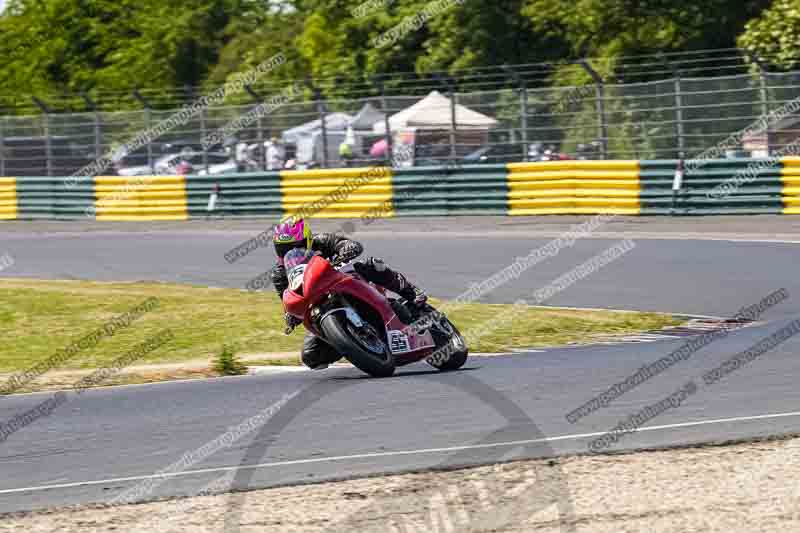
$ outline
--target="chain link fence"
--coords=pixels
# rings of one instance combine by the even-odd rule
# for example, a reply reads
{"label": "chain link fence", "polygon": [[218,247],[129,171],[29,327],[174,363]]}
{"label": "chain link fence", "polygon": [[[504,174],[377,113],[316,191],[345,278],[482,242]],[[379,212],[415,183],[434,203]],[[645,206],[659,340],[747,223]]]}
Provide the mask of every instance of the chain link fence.
{"label": "chain link fence", "polygon": [[[67,113],[0,117],[0,176],[68,176],[76,173],[97,159],[115,154],[102,174],[139,175],[189,172],[212,174],[290,168],[322,168],[384,164],[407,167],[458,162],[465,164],[498,163],[560,159],[663,159],[696,156],[800,97],[800,72],[752,74],[707,78],[675,78],[652,82],[547,88],[510,87],[493,91],[455,92],[446,85],[430,96],[381,96],[349,100],[287,100],[275,109],[259,112],[259,103],[202,109],[161,135],[140,146],[130,146],[130,141],[181,111],[146,109],[136,111]],[[765,130],[745,136],[738,145],[727,150],[726,156],[767,156],[794,142],[800,135],[800,115],[782,116]],[[215,133],[224,133],[216,143],[207,142]],[[229,126],[238,120],[235,130]]]}

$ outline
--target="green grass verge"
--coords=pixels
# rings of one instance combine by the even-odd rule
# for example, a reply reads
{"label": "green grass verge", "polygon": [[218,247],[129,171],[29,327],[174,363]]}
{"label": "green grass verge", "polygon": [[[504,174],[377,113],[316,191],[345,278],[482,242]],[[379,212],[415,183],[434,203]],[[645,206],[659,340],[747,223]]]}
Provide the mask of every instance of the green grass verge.
{"label": "green grass verge", "polygon": [[[100,368],[166,327],[172,330],[175,338],[132,364],[170,363],[213,358],[224,343],[233,346],[239,355],[275,352],[299,352],[303,334],[300,329],[288,337],[283,335],[283,314],[277,297],[272,292],[250,293],[238,290],[155,283],[115,283],[0,279],[0,330],[7,332],[0,346],[0,373],[22,370],[49,358],[58,351],[104,325],[106,321],[131,309],[150,297],[157,297],[159,305],[113,335],[102,337],[96,346],[79,351],[57,369]],[[629,313],[529,308],[514,314],[514,322],[498,321],[498,327],[471,344],[472,352],[496,352],[515,347],[546,346],[586,341],[599,334],[630,333],[676,324],[677,320],[671,316],[651,313]],[[491,320],[510,306],[467,304],[448,314],[462,332],[469,333],[470,329]],[[298,359],[285,357],[272,364],[296,363]]]}
{"label": "green grass verge", "polygon": [[251,366],[299,366],[303,364],[299,354],[291,357],[272,357],[264,359],[252,358],[248,358],[247,364]]}

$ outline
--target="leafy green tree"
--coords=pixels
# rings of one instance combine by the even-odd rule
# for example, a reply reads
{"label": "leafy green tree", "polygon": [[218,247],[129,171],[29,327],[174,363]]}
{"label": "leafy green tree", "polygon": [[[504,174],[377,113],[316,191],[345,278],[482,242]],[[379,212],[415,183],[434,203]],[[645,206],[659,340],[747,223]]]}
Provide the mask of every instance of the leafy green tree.
{"label": "leafy green tree", "polygon": [[550,38],[535,30],[530,19],[522,15],[522,9],[526,4],[525,0],[511,0],[503,2],[477,2],[468,0],[461,6],[453,9],[432,21],[430,25],[432,32],[425,46],[425,54],[418,59],[417,68],[422,71],[445,69],[454,70],[506,64],[522,64],[556,59],[568,51],[561,40]]}
{"label": "leafy green tree", "polygon": [[740,36],[738,41],[741,47],[750,51],[768,63],[781,68],[787,69],[796,67],[800,61],[800,4],[795,0],[775,0],[772,6],[761,14],[761,16],[747,23],[744,33]]}
{"label": "leafy green tree", "polygon": [[304,30],[297,39],[297,49],[308,66],[309,73],[312,77],[333,79],[339,77],[349,82],[362,84],[349,89],[346,84],[331,84],[327,89],[328,94],[341,96],[370,90],[370,80],[377,74],[388,72],[413,72],[416,59],[422,52],[422,47],[429,30],[429,24],[405,36],[392,45],[376,48],[374,40],[403,21],[404,16],[413,14],[426,5],[424,1],[416,0],[396,1],[372,10],[361,16],[354,16],[351,9],[359,3],[339,0],[317,0],[309,9],[305,21]]}
{"label": "leafy green tree", "polygon": [[736,37],[747,21],[758,14],[770,4],[769,0],[707,0],[700,2],[675,2],[668,0],[529,0],[522,12],[531,19],[533,29],[568,42],[572,57],[599,56],[612,58],[661,52],[721,48],[734,46]]}
{"label": "leafy green tree", "polygon": [[[611,58],[593,65],[608,79],[612,79],[620,57],[657,52],[733,46],[748,21],[768,7],[771,0],[710,0],[686,3],[663,0],[506,0],[502,2],[422,0],[382,0],[363,12],[357,10],[362,0],[63,0],[10,0],[0,20],[0,106],[12,106],[33,94],[58,100],[63,93],[129,91],[136,86],[167,93],[187,85],[209,89],[227,82],[280,52],[289,60],[258,83],[267,95],[292,81],[308,77],[326,80],[320,84],[326,97],[350,97],[374,94],[373,77],[379,74],[391,75],[387,83],[392,92],[411,94],[429,91],[403,82],[410,78],[424,79],[431,72],[599,56]],[[793,0],[776,0],[774,7],[750,24],[741,39],[742,45],[789,65],[798,43],[798,11]],[[560,67],[548,81],[557,85],[584,85],[592,80],[575,64]],[[380,45],[377,40],[414,17],[440,7],[423,23]],[[244,94],[227,101],[246,101]],[[77,99],[62,108],[83,104]]]}
{"label": "leafy green tree", "polygon": [[225,35],[225,29],[240,8],[239,0],[185,0],[179,4],[158,0],[11,0],[6,13],[0,17],[0,55],[5,58],[0,68],[0,94],[21,94],[57,95],[65,92],[130,90],[137,86],[168,90],[185,85],[193,86],[202,83],[217,60]]}
{"label": "leafy green tree", "polygon": [[[310,74],[315,77],[331,78],[340,77],[351,82],[361,82],[360,89],[375,75],[404,73],[403,77],[423,76],[432,71],[452,71],[471,68],[540,61],[557,57],[566,50],[557,39],[544,37],[533,29],[531,22],[520,13],[524,0],[491,3],[467,0],[460,4],[455,2],[449,4],[424,0],[400,0],[388,1],[360,16],[354,15],[354,7],[361,3],[338,0],[311,0],[303,3],[303,8],[307,9],[304,30],[297,40],[298,50],[309,66]],[[428,18],[421,26],[401,32],[399,37],[376,47],[376,39],[423,12],[433,13],[432,8],[436,5],[445,7]],[[388,80],[389,87],[401,92],[410,92],[414,89],[396,79]],[[340,84],[332,92],[341,95],[346,95],[347,87]]]}
{"label": "leafy green tree", "polygon": [[[748,21],[769,5],[769,0],[707,0],[703,2],[675,2],[663,0],[529,0],[521,11],[531,20],[533,30],[567,43],[568,52],[562,55],[564,59],[593,58],[591,64],[606,84],[664,78],[664,67],[653,65],[652,53],[733,47],[736,36]],[[606,101],[606,113],[609,118],[609,152],[651,157],[667,140],[668,135],[647,123],[658,120],[658,113],[646,117],[641,113],[635,113],[635,101],[613,99]],[[587,101],[578,114],[558,118],[567,133],[563,143],[567,149],[596,136],[596,110]],[[568,63],[557,67],[549,79],[554,86],[580,86],[593,84],[592,78],[580,65]],[[694,75],[728,74],[725,70],[715,71],[713,62],[704,63],[705,72],[694,71]],[[632,79],[626,79],[627,73],[637,73]],[[672,116],[661,120],[673,120]]]}
{"label": "leafy green tree", "polygon": [[[229,24],[225,31],[225,43],[220,50],[217,63],[211,70],[205,84],[208,91],[218,87],[253,69],[258,65],[273,58],[278,54],[283,54],[287,60],[283,65],[263,75],[252,85],[267,97],[278,92],[292,81],[301,80],[306,76],[307,65],[296,51],[295,40],[303,28],[303,18],[296,12],[273,11],[236,19]],[[249,97],[245,94],[233,94],[226,98],[227,103],[246,101]]]}

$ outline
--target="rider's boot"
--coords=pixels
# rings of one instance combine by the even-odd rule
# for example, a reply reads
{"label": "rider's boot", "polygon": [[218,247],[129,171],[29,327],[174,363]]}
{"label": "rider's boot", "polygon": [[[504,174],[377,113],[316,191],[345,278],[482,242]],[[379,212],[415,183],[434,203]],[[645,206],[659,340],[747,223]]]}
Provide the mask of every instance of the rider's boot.
{"label": "rider's boot", "polygon": [[412,283],[402,274],[393,270],[386,268],[386,282],[384,285],[385,288],[399,295],[406,300],[413,306],[420,309],[427,301],[427,295],[422,289]]}
{"label": "rider's boot", "polygon": [[427,301],[427,294],[420,288],[412,283],[402,274],[389,268],[380,258],[370,258],[364,263],[356,265],[357,270],[369,280],[379,284],[404,298],[415,311],[423,309]]}
{"label": "rider's boot", "polygon": [[406,280],[406,288],[397,293],[405,299],[418,308],[422,309],[427,302],[428,296],[421,288],[411,283]]}
{"label": "rider's boot", "polygon": [[318,337],[309,333],[304,339],[301,357],[302,361],[305,365],[313,370],[321,370],[326,369],[330,365],[342,358],[336,353],[331,346]]}
{"label": "rider's boot", "polygon": [[414,319],[418,318],[427,308],[426,304],[428,298],[426,293],[419,287],[410,282],[401,274],[397,272],[393,272],[394,278],[387,288],[401,296],[406,301]]}

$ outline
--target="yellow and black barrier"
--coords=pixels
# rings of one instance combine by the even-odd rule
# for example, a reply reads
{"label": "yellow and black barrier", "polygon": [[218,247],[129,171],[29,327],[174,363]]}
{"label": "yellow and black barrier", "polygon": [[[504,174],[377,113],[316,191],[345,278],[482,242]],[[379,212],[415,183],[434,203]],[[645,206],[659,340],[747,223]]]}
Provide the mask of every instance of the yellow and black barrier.
{"label": "yellow and black barrier", "polygon": [[368,213],[380,211],[382,218],[394,216],[392,203],[393,195],[392,170],[387,167],[372,167],[370,168],[359,168],[295,171],[281,171],[280,176],[281,201],[284,214],[308,218],[359,218]]}
{"label": "yellow and black barrier", "polygon": [[13,220],[18,218],[18,205],[16,183],[16,178],[10,177],[6,178],[0,177],[0,220]]}
{"label": "yellow and black barrier", "polygon": [[99,176],[94,178],[95,196],[94,214],[97,220],[112,221],[177,220],[188,220],[186,177],[179,176],[139,176],[131,177],[109,176]]}
{"label": "yellow and black barrier", "polygon": [[606,161],[556,161],[508,164],[508,215],[585,214],[604,213],[626,215],[636,215],[640,213],[639,194],[639,161],[610,160]]}
{"label": "yellow and black barrier", "polygon": [[800,214],[800,157],[788,157],[782,159],[781,179],[782,185],[782,189],[781,193],[783,208],[783,214]]}
{"label": "yellow and black barrier", "polygon": [[[245,173],[211,176],[97,176],[70,184],[68,177],[32,177],[0,178],[0,220],[21,219],[76,219],[87,215],[101,221],[184,220],[208,215],[209,197],[217,191],[226,216],[253,216],[277,218],[290,215],[312,218],[356,218],[369,219],[406,216],[591,214],[648,215],[800,214],[800,157],[783,158],[694,160],[653,160],[560,161],[396,169],[381,167]],[[682,180],[675,181],[675,172],[682,169]]]}

